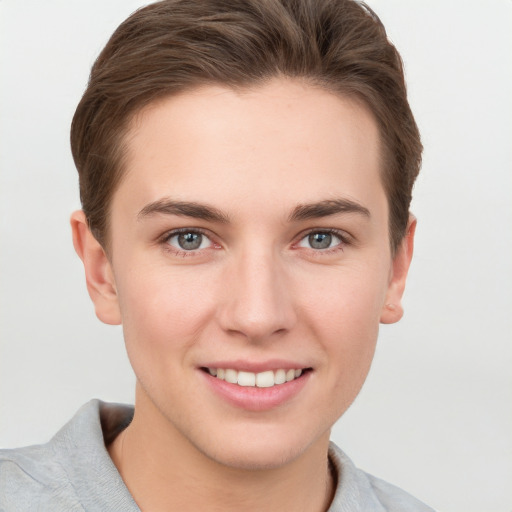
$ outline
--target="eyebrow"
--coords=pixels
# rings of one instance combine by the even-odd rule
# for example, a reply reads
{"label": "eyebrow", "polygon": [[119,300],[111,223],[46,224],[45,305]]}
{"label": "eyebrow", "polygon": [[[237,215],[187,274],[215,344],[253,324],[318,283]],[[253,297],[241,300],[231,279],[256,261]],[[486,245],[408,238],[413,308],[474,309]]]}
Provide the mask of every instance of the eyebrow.
{"label": "eyebrow", "polygon": [[228,216],[221,211],[213,207],[193,202],[177,201],[169,199],[160,199],[145,206],[138,214],[139,219],[157,214],[161,214],[183,216],[195,218],[215,222],[226,223],[230,222]]}
{"label": "eyebrow", "polygon": [[355,213],[369,218],[371,217],[370,212],[367,208],[352,200],[341,198],[339,199],[325,200],[318,202],[308,204],[298,205],[292,212],[289,218],[289,222],[320,218],[341,213]]}
{"label": "eyebrow", "polygon": [[[215,222],[219,222],[225,224],[229,223],[229,217],[217,208],[194,202],[182,201],[177,201],[167,198],[148,203],[138,214],[139,219],[157,214],[184,216]],[[356,213],[369,218],[370,214],[369,210],[355,201],[343,198],[339,199],[325,200],[313,203],[299,205],[294,208],[289,217],[289,222],[320,218],[341,213]]]}

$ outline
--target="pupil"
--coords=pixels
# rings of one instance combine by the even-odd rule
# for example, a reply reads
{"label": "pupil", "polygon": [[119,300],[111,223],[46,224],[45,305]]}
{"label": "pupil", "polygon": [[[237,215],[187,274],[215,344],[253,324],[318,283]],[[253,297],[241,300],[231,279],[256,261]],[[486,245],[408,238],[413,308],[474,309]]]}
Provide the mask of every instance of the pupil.
{"label": "pupil", "polygon": [[202,235],[197,233],[185,233],[178,236],[178,242],[180,247],[185,250],[193,250],[199,248],[202,242]]}
{"label": "pupil", "polygon": [[332,235],[328,233],[315,233],[309,235],[309,242],[312,248],[319,249],[325,249],[330,247],[332,239]]}

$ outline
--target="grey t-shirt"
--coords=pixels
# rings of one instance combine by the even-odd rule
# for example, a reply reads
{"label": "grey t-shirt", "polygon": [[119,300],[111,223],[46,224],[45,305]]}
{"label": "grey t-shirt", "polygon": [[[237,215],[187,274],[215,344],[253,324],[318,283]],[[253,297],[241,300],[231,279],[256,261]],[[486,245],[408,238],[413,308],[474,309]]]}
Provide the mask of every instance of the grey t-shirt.
{"label": "grey t-shirt", "polygon": [[[93,400],[81,408],[73,418],[46,444],[10,450],[0,450],[0,512],[80,512],[89,511],[108,512],[113,511],[140,512],[105,448],[130,422],[133,416],[133,407],[119,404],[107,404],[97,400]],[[433,512],[433,510],[400,489],[357,469],[348,457],[335,445],[331,443],[329,457],[337,473],[337,486],[335,496],[328,512]]]}

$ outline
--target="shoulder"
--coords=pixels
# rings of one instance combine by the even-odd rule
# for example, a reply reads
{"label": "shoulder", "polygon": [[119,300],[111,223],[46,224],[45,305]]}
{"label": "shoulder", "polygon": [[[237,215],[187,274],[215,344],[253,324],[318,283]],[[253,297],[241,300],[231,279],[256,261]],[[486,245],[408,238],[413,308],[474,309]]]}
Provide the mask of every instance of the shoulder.
{"label": "shoulder", "polygon": [[81,512],[85,510],[138,510],[123,483],[105,448],[105,443],[129,422],[133,414],[133,407],[105,403],[93,400],[82,407],[68,423],[46,444],[15,449],[0,450],[0,511],[5,512],[36,510],[50,510],[54,512]]}
{"label": "shoulder", "polygon": [[400,488],[371,475],[364,473],[369,482],[373,491],[386,510],[397,512],[434,512],[434,510],[405,491]]}
{"label": "shoulder", "polygon": [[337,475],[338,481],[335,496],[329,512],[335,512],[348,510],[366,512],[434,512],[434,510],[403,490],[380,479],[366,473],[355,466],[348,456],[339,449],[335,444],[331,442],[329,456]]}
{"label": "shoulder", "polygon": [[72,512],[84,510],[79,503],[71,483],[67,477],[66,472],[59,461],[59,456],[52,442],[46,444],[6,450],[0,450],[0,510],[8,512],[34,510],[68,510]]}

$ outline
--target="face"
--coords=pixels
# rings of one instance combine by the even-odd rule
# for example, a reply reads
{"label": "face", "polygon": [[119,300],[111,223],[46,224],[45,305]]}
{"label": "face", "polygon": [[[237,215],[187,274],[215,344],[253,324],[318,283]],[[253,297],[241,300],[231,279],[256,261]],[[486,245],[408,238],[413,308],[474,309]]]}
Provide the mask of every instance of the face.
{"label": "face", "polygon": [[[134,121],[128,137],[127,172],[113,198],[111,213],[111,257],[100,272],[89,269],[89,286],[99,318],[110,323],[122,322],[128,353],[138,381],[136,411],[145,411],[168,435],[180,438],[211,459],[231,466],[257,468],[279,466],[320,444],[325,449],[331,426],[346,410],[359,392],[372,361],[380,321],[396,321],[411,251],[400,248],[394,260],[390,253],[387,202],[380,175],[378,128],[371,114],[357,102],[297,82],[277,80],[266,85],[241,92],[210,86],[169,98],[147,108]],[[104,276],[99,291],[93,291],[95,274]]]}

